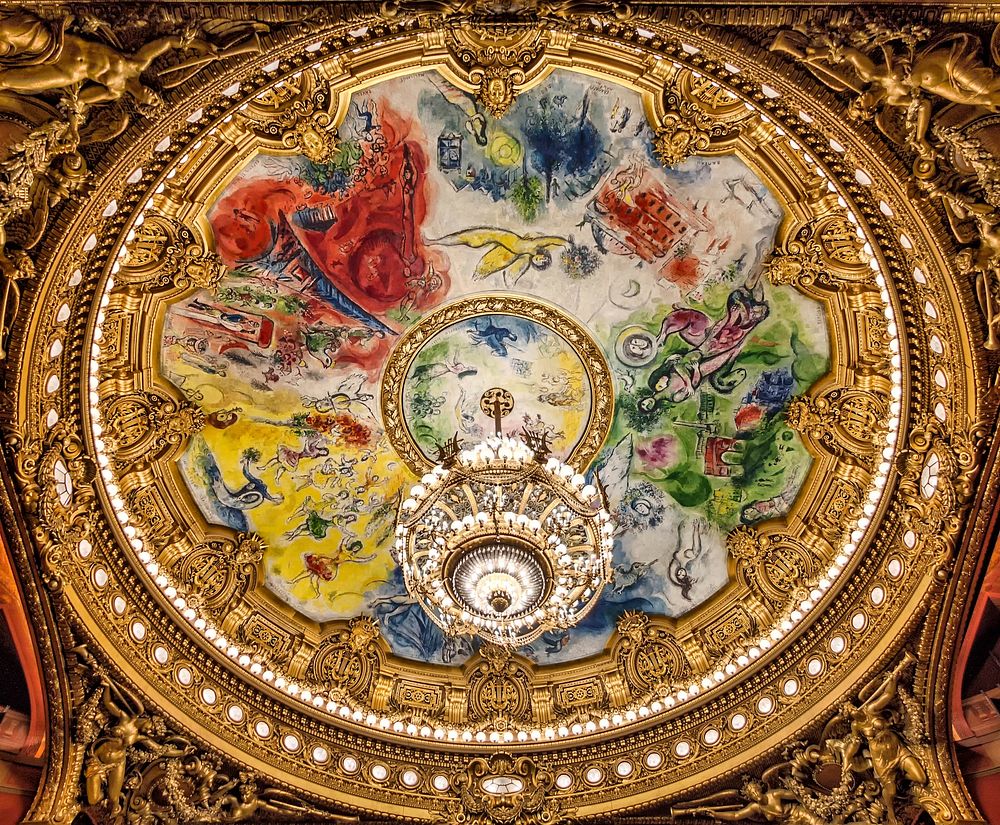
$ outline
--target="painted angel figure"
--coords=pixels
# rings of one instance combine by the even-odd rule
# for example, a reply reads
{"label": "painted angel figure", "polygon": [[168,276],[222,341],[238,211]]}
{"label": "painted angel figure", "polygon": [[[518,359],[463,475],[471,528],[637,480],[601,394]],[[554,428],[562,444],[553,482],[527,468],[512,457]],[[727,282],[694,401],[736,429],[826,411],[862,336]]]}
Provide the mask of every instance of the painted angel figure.
{"label": "painted angel figure", "polygon": [[447,246],[463,246],[486,249],[473,273],[474,279],[479,280],[501,273],[506,283],[516,284],[530,268],[545,270],[551,266],[553,259],[553,250],[569,245],[569,240],[559,236],[548,236],[529,233],[522,236],[510,231],[491,227],[474,227],[427,242],[431,244]]}

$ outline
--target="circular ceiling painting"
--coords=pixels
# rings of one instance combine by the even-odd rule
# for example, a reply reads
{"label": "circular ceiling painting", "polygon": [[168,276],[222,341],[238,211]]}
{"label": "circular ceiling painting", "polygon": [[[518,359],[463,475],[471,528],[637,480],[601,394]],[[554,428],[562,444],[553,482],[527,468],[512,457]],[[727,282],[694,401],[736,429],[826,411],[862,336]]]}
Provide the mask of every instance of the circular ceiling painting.
{"label": "circular ceiling painting", "polygon": [[[36,175],[57,204],[38,247],[39,278],[8,284],[8,308],[31,307],[9,330],[10,352],[24,354],[8,436],[30,546],[20,556],[45,588],[64,651],[53,665],[58,746],[96,707],[104,725],[63,759],[76,790],[140,817],[171,793],[190,794],[198,822],[219,820],[222,764],[248,788],[381,818],[496,825],[524,802],[527,823],[596,818],[718,790],[707,779],[778,762],[777,745],[823,727],[850,696],[869,707],[873,674],[904,672],[885,659],[941,601],[974,480],[985,379],[971,273],[960,290],[946,276],[971,255],[948,260],[938,206],[972,210],[957,194],[924,202],[902,185],[902,166],[827,94],[801,69],[678,5],[649,6],[631,21],[533,3],[510,26],[429,11],[384,18],[337,3],[302,21],[288,4],[260,4],[273,29],[253,32],[264,52],[211,53],[211,70],[186,58],[161,121],[109,100],[74,132],[94,176],[70,195]],[[874,775],[868,766],[844,774],[842,799]],[[918,673],[941,648],[921,638]],[[110,747],[123,730],[140,732],[137,747]],[[180,736],[202,750],[163,755]],[[494,799],[498,818],[473,807]]]}
{"label": "circular ceiling painting", "polygon": [[[557,453],[584,459],[586,474],[601,481],[617,524],[612,581],[581,625],[549,633],[521,652],[541,665],[574,660],[602,651],[625,611],[681,618],[705,603],[731,580],[725,538],[734,528],[787,514],[813,461],[784,414],[790,400],[810,389],[831,367],[827,321],[820,303],[762,276],[784,209],[756,172],[734,154],[692,158],[670,167],[659,162],[642,97],[626,87],[561,70],[519,96],[504,119],[491,118],[465,93],[431,71],[376,84],[352,95],[334,146],[324,153],[255,155],[211,198],[206,213],[215,247],[227,268],[219,284],[187,294],[166,308],[160,343],[161,373],[204,412],[210,425],[192,439],[178,463],[188,490],[207,521],[264,539],[263,579],[272,596],[317,623],[370,614],[396,655],[425,662],[460,664],[479,646],[473,639],[447,639],[409,595],[390,554],[401,493],[450,437],[474,443],[493,430],[479,406],[483,390],[500,385],[513,393],[515,408],[504,429],[543,428]],[[425,319],[448,305],[470,308],[427,333]],[[547,320],[516,307],[551,307]],[[492,310],[474,303],[486,295],[501,302]],[[403,347],[423,328],[419,349]]]}

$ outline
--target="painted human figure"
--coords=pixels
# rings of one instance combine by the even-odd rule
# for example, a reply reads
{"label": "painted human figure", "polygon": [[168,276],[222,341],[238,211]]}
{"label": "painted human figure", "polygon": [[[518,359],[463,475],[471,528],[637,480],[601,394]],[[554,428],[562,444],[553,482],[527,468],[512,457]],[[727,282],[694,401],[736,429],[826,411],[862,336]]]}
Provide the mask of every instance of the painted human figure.
{"label": "painted human figure", "polygon": [[702,311],[686,307],[677,307],[663,319],[657,341],[662,346],[669,336],[675,334],[692,347],[686,351],[669,355],[651,374],[647,383],[653,394],[640,400],[640,408],[652,411],[661,396],[671,403],[678,403],[687,399],[707,380],[716,391],[730,393],[745,376],[745,371],[732,369],[749,335],[769,314],[759,270],[747,278],[744,284],[734,289],[728,297],[725,317],[715,322]]}
{"label": "painted human figure", "polygon": [[273,328],[273,323],[269,318],[251,313],[237,311],[232,308],[206,303],[196,297],[186,305],[179,308],[177,314],[198,322],[202,325],[224,331],[238,338],[263,347],[270,345]]}

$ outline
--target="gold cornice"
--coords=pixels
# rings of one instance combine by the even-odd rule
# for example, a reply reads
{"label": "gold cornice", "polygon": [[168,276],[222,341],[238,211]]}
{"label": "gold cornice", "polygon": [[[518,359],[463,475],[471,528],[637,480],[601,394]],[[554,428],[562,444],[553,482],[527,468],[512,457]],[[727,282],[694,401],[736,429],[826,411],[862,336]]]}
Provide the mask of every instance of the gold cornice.
{"label": "gold cornice", "polygon": [[[774,117],[785,117],[801,106],[816,120],[816,130],[835,135],[849,150],[850,155],[840,156],[814,143],[809,150],[832,168],[854,197],[866,202],[875,223],[876,253],[883,262],[883,269],[900,279],[897,286],[904,298],[895,305],[905,341],[903,348],[907,402],[921,409],[918,419],[931,413],[938,400],[948,405],[949,429],[965,429],[967,421],[978,423],[992,418],[993,403],[986,394],[994,364],[980,348],[982,337],[978,312],[970,286],[951,266],[955,246],[939,217],[925,204],[909,202],[905,183],[908,173],[907,164],[890,150],[881,138],[862,128],[848,130],[840,119],[843,109],[826,110],[832,98],[829,92],[820,90],[801,73],[787,74],[778,60],[729,37],[729,33],[711,27],[695,32],[657,20],[647,24],[656,27],[661,42],[668,43],[679,36],[703,50],[697,59],[682,56],[675,50],[669,56],[704,73],[710,69],[708,55],[713,54],[724,60],[740,60],[746,68],[741,75],[724,80],[745,95],[763,78],[782,94],[781,103],[771,104],[756,93],[756,101],[763,106],[773,106]],[[12,353],[20,360],[16,365],[8,360],[5,387],[18,402],[8,413],[26,436],[41,437],[48,408],[57,406],[61,418],[77,426],[80,421],[81,353],[83,346],[83,325],[75,311],[66,324],[53,324],[61,301],[69,299],[74,308],[89,301],[99,266],[110,267],[109,252],[117,247],[123,232],[113,241],[101,232],[96,249],[88,256],[78,251],[111,197],[117,197],[122,214],[131,211],[144,197],[128,194],[123,179],[143,155],[148,156],[163,134],[182,123],[185,112],[178,92],[177,111],[155,124],[134,124],[119,147],[109,150],[105,164],[97,167],[103,174],[116,163],[118,180],[100,177],[87,199],[69,204],[55,221],[51,242],[43,248],[40,259],[48,263],[37,288],[24,303],[15,331]],[[964,602],[972,556],[969,549],[963,549],[958,568],[960,574],[951,582],[947,604],[934,612],[942,586],[933,580],[928,566],[919,583],[909,580],[906,602],[893,604],[891,621],[879,620],[878,633],[893,642],[875,644],[874,640],[860,641],[848,656],[850,666],[824,672],[836,672],[839,685],[814,702],[801,696],[801,702],[772,717],[773,722],[761,722],[737,740],[737,746],[727,739],[725,757],[706,756],[702,762],[711,768],[702,774],[688,772],[670,781],[631,792],[621,784],[598,800],[596,791],[586,793],[572,803],[578,817],[598,816],[620,806],[632,809],[654,803],[668,796],[688,795],[719,781],[719,774],[747,755],[760,763],[773,754],[780,742],[814,729],[822,715],[816,708],[832,708],[838,699],[887,664],[906,637],[911,637],[920,616],[926,610],[941,623],[929,622],[925,635],[935,631],[941,635],[932,648],[929,641],[921,642],[918,680],[927,679],[927,706],[937,723],[936,736],[944,737],[942,716],[934,708],[934,694],[940,695],[946,676],[934,671],[937,650],[945,654],[954,642],[954,626],[948,616]],[[243,737],[220,738],[212,718],[189,697],[182,697],[182,691],[150,670],[146,659],[141,670],[137,664],[128,679],[139,691],[171,716],[178,715],[190,723],[190,732],[219,748],[244,750],[259,772],[274,772],[324,798],[330,793],[304,771],[297,770],[289,759],[273,760],[266,756],[252,754]],[[47,596],[30,607],[38,623],[55,626],[44,618],[50,597],[60,612],[59,624],[65,625],[73,613],[92,627],[104,629],[108,620],[91,596],[85,594],[85,583],[80,572],[100,561],[116,576],[125,578],[134,575],[129,562],[118,556],[109,542],[95,551],[86,563],[75,560],[67,566],[65,594]],[[635,728],[626,733],[628,739],[608,740],[605,748],[583,739],[580,747],[587,747],[586,756],[573,755],[565,748],[542,744],[523,747],[555,768],[573,764],[577,770],[581,764],[601,760],[608,767],[626,747],[648,748],[653,739],[670,731],[674,742],[680,722],[676,719],[664,723],[660,730]],[[727,698],[711,692],[685,708],[693,726],[700,715],[702,726],[719,717],[722,706],[746,706],[745,694],[751,681],[760,688],[777,681],[766,677],[774,672],[781,654],[746,671],[744,685]],[[70,806],[74,781],[70,759],[65,761],[62,773],[53,764],[47,789],[36,806],[38,820],[55,812],[54,788],[62,781],[64,794],[58,806]],[[893,235],[882,227],[890,225],[872,212],[878,203],[850,180],[853,172],[848,160],[871,171],[878,178],[875,185],[895,214]],[[939,318],[935,325],[950,351],[943,362],[929,351],[924,328],[929,324],[922,307],[927,299],[935,301]],[[66,353],[58,363],[63,384],[56,393],[46,394],[41,386],[49,373],[48,345],[55,336],[66,342]],[[236,78],[261,78],[234,65],[216,73],[205,86],[205,95],[217,94]],[[271,690],[268,710],[290,727],[300,724],[297,713],[284,708],[279,692]],[[386,761],[391,753],[407,753],[432,759],[434,755],[414,750],[393,738],[386,748],[374,742],[369,746]],[[426,803],[410,795],[411,802],[401,803],[397,814],[421,819],[430,815]],[[947,364],[949,384],[946,393],[934,389],[931,361]],[[970,818],[974,813],[966,801],[961,800],[961,784],[955,780],[950,787],[958,815]],[[448,763],[458,773],[461,754],[470,749],[434,744],[434,749],[448,754]],[[59,277],[66,281],[79,261],[84,274],[80,286],[69,289],[59,286]],[[105,639],[96,647],[108,651],[121,646],[119,631],[108,627]],[[144,188],[165,168],[163,159],[141,163],[147,171]],[[359,750],[368,747],[357,734],[357,726],[344,725],[349,732],[339,735]],[[576,35],[579,43],[609,42],[611,35],[593,35],[581,29]],[[354,796],[356,804],[385,809],[387,791],[377,800]],[[322,736],[317,714],[307,714],[305,724],[311,736]],[[996,495],[995,484],[985,477],[979,483],[986,502]],[[912,266],[919,264],[929,283],[919,287],[912,282]],[[897,247],[899,230],[907,233],[914,248],[910,254]],[[151,607],[148,597],[141,597],[136,580],[129,584],[128,596]],[[230,684],[217,665],[206,659],[205,674],[219,674],[219,684]],[[71,731],[68,700],[62,721],[54,724],[68,737]],[[189,638],[176,649],[201,650],[205,656],[206,646]],[[951,6],[940,13],[956,15],[964,11],[983,7]],[[951,768],[939,738],[939,757],[943,772]],[[323,34],[316,31],[300,36],[298,44],[307,44]],[[752,21],[754,9],[730,11],[733,17],[746,14],[745,21]],[[279,50],[287,55],[294,53],[295,43],[289,38]],[[903,435],[912,429],[908,421],[909,405],[904,405]],[[829,600],[846,606],[850,595],[846,592]],[[785,652],[805,647],[807,632]],[[868,568],[876,560],[867,558],[858,562],[859,568]],[[89,434],[83,439],[89,455],[94,447]],[[4,504],[15,505],[15,496],[8,490]],[[679,7],[665,4],[662,11],[672,14]],[[886,542],[899,542],[899,533],[885,537]],[[22,551],[20,557],[28,570],[29,555]],[[195,95],[194,84],[189,83],[184,94]],[[215,106],[213,118],[223,114],[222,106]],[[360,793],[360,789],[352,790],[348,782],[343,793]],[[885,512],[891,514],[897,505],[884,505]],[[55,668],[58,651],[53,652],[53,671],[62,672]],[[646,49],[633,39],[630,48]],[[763,72],[766,64],[772,74],[765,79]],[[155,597],[162,611],[165,606],[161,597]],[[867,212],[858,216],[868,225]],[[149,628],[162,626],[150,619]],[[129,152],[133,161],[128,163],[124,153]],[[960,500],[954,513],[962,513]],[[719,41],[728,39],[729,45],[720,46]],[[951,564],[945,561],[943,569],[947,572]],[[21,447],[8,454],[16,457]],[[613,64],[608,71],[620,72]],[[138,654],[128,663],[139,662]],[[102,540],[108,539],[102,526]],[[599,62],[589,68],[599,70]],[[286,31],[280,35],[291,38]],[[55,249],[57,241],[64,243]]]}

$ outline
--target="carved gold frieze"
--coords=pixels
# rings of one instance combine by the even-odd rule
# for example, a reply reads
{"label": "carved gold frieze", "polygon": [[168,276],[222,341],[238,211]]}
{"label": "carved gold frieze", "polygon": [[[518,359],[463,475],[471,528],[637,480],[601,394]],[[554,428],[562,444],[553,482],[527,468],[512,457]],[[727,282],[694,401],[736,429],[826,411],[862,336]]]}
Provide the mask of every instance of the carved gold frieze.
{"label": "carved gold frieze", "polygon": [[697,77],[689,70],[681,70],[665,85],[662,95],[661,124],[654,137],[654,148],[659,159],[667,166],[676,165],[693,154],[724,150],[732,147],[740,133],[741,124],[751,120],[751,115],[737,98],[703,77]]}
{"label": "carved gold frieze", "polygon": [[328,81],[312,69],[307,69],[293,79],[256,97],[239,114],[240,122],[268,148],[289,150],[300,153],[316,163],[331,163],[338,153],[334,116],[337,101],[331,90]]}
{"label": "carved gold frieze", "polygon": [[137,228],[135,237],[128,246],[128,255],[123,262],[116,278],[117,283],[121,289],[136,288],[153,292],[164,290],[184,290],[192,287],[205,288],[215,287],[226,270],[217,254],[206,250],[204,241],[199,239],[195,232],[178,221],[165,216],[151,215]]}
{"label": "carved gold frieze", "polygon": [[[39,155],[19,154],[5,171],[12,186],[0,307],[0,347],[25,359],[5,377],[5,416],[16,428],[8,452],[35,547],[29,564],[59,596],[55,622],[98,628],[129,675],[84,678],[73,715],[79,747],[68,779],[55,763],[34,820],[69,821],[82,807],[111,821],[166,822],[179,811],[191,822],[272,817],[339,821],[326,808],[342,803],[386,816],[491,823],[599,817],[623,806],[684,797],[726,759],[770,759],[768,744],[809,722],[813,708],[914,628],[900,613],[922,603],[927,646],[941,610],[961,609],[963,583],[938,598],[959,561],[964,513],[973,494],[984,440],[982,379],[998,334],[997,221],[989,154],[969,140],[983,111],[935,124],[945,106],[987,102],[997,75],[978,37],[956,32],[950,41],[880,30],[861,43],[824,11],[811,10],[778,49],[800,61],[767,60],[759,49],[794,20],[772,9],[641,9],[641,18],[586,4],[532,4],[510,29],[478,25],[461,4],[431,3],[432,9],[386,4],[394,18],[333,7],[303,21],[291,7],[260,9],[280,37],[264,36],[250,20],[191,21],[191,34],[128,26],[120,47],[94,22],[24,15],[42,47],[63,30],[68,50],[84,50],[78,79],[17,92],[45,104],[77,89],[87,105],[75,116],[57,106],[21,140]],[[262,586],[259,553],[239,554],[238,541],[205,525],[161,456],[175,453],[201,424],[180,401],[158,402],[150,328],[166,296],[216,283],[220,271],[199,223],[206,192],[259,150],[336,156],[335,124],[325,118],[348,94],[373,78],[441,65],[498,112],[553,65],[572,66],[652,88],[671,74],[649,72],[654,56],[681,65],[690,85],[672,93],[693,98],[715,125],[731,105],[729,130],[700,145],[698,118],[666,124],[699,151],[750,153],[789,210],[769,275],[823,301],[836,354],[829,381],[794,410],[815,456],[805,493],[781,522],[744,539],[730,559],[737,581],[695,614],[678,621],[631,616],[603,653],[571,669],[485,656],[446,670],[393,658],[370,619],[317,627],[275,611]],[[859,692],[826,734],[756,786],[730,793],[723,814],[796,821],[886,821],[921,807],[939,824],[973,816],[956,783],[947,783],[901,669]],[[887,484],[896,505],[853,557],[849,580],[832,584],[837,601],[868,611],[861,631],[836,611],[817,609],[792,634],[794,662],[779,643],[763,668],[706,691],[696,719],[679,706],[645,728],[587,729],[602,713],[652,707],[659,691],[711,681],[715,667],[747,658],[810,576],[821,576],[867,502],[867,485],[886,448],[877,435],[894,401],[887,378],[895,368],[903,374],[905,416],[915,421]],[[201,595],[189,603],[256,658],[247,666],[194,645],[174,614],[144,596],[144,573],[157,563]],[[246,671],[287,661],[287,674],[311,689],[332,687],[370,713],[429,727],[428,737],[331,718],[276,688],[257,689]],[[499,737],[513,717],[542,730],[530,758],[516,754],[522,740],[488,739],[475,747],[502,752],[469,764],[435,739],[483,718]],[[96,495],[96,437],[128,466],[119,497],[154,559],[136,564],[109,497]],[[921,179],[906,199],[895,158],[837,108],[857,95]],[[127,67],[128,86],[113,90],[93,75],[98,52],[117,65],[146,47],[164,51],[144,68]],[[114,379],[94,389],[104,431],[90,436],[83,362],[92,352]],[[891,292],[896,321],[887,319],[867,250],[848,214],[861,219]],[[116,263],[106,251],[135,228],[106,308],[93,287]],[[823,688],[782,693],[787,672],[803,676],[812,657],[821,664]],[[254,133],[268,105],[304,104],[279,131]],[[786,161],[792,135],[824,169],[825,180]],[[13,51],[31,67],[78,71],[61,56],[47,63],[21,40]],[[482,781],[491,776],[517,777],[520,790],[495,795],[485,794]],[[170,99],[153,120],[143,114],[157,89]],[[132,205],[149,201],[145,227],[129,224]],[[232,764],[197,743],[225,739]],[[903,98],[883,94],[890,75],[902,77]],[[176,709],[186,719],[183,737],[164,718]],[[874,586],[890,591],[883,608],[872,607]],[[847,155],[826,148],[831,138],[854,145]],[[633,773],[617,774],[625,743]],[[778,706],[764,711],[756,699],[781,695]],[[131,123],[136,132],[96,144]],[[495,41],[509,44],[510,53],[482,50]],[[439,771],[449,782],[446,792],[430,784]],[[935,83],[917,74],[920,67],[939,71]],[[585,779],[592,767],[615,783]],[[416,764],[420,785],[401,779]],[[226,698],[207,705],[206,686]],[[256,721],[268,722],[268,738],[255,734]],[[156,193],[166,169],[180,170]],[[834,97],[802,73],[807,67]],[[169,134],[173,146],[149,151]],[[184,121],[201,106],[205,120]],[[716,799],[680,809],[717,807]],[[900,573],[884,573],[890,556]],[[715,746],[703,734],[722,731]]]}
{"label": "carved gold frieze", "polygon": [[526,825],[543,825],[557,820],[562,811],[558,802],[552,797],[555,781],[554,774],[529,757],[500,753],[486,758],[477,758],[470,761],[464,770],[452,776],[453,798],[447,801],[446,815],[441,817],[441,822],[462,822],[468,825],[504,825],[517,822]]}
{"label": "carved gold frieze", "polygon": [[460,26],[450,28],[446,36],[447,47],[455,61],[476,91],[477,99],[486,110],[495,117],[502,118],[513,103],[518,91],[535,72],[550,36],[538,29],[475,29],[471,27]]}

